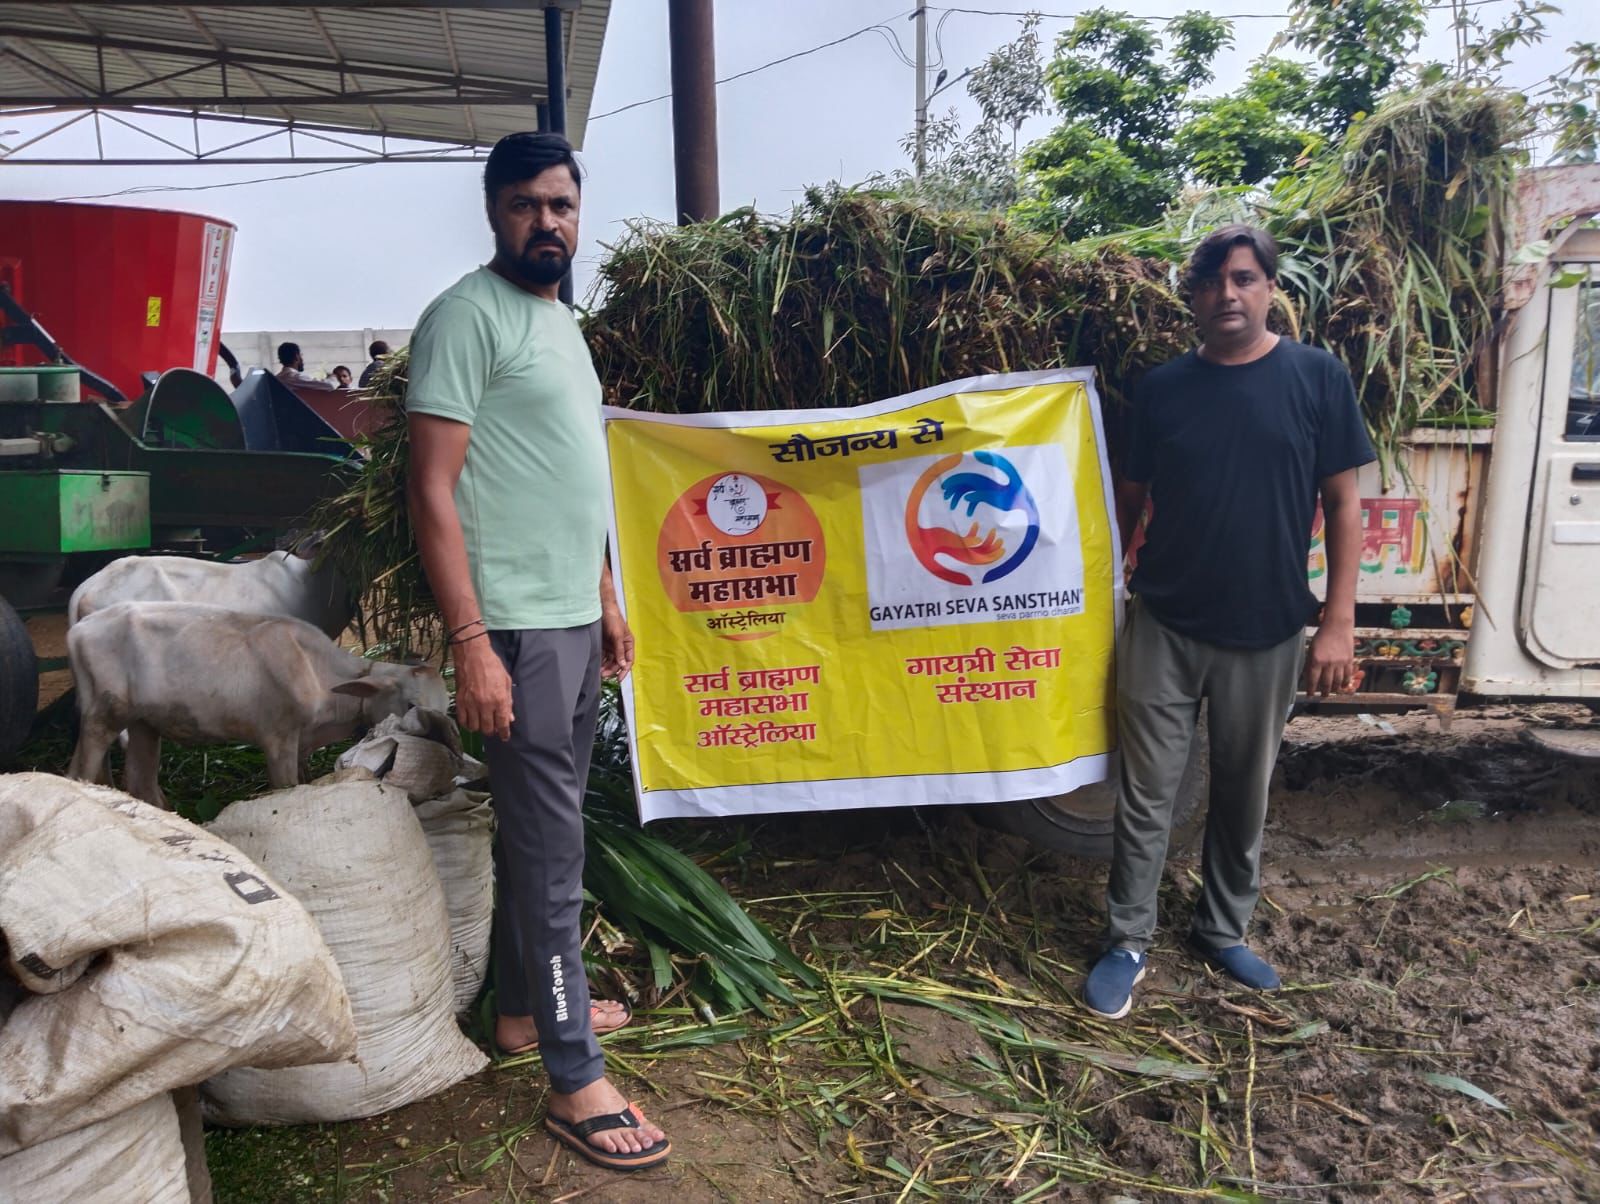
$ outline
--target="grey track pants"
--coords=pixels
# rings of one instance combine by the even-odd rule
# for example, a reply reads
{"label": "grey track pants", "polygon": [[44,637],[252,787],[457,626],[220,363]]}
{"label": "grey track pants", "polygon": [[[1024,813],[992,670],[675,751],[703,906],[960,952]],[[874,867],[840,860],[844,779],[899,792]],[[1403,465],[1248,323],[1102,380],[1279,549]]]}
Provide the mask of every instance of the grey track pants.
{"label": "grey track pants", "polygon": [[1162,625],[1135,599],[1131,604],[1118,654],[1117,686],[1119,745],[1122,769],[1116,808],[1113,855],[1107,895],[1107,947],[1148,948],[1156,928],[1158,891],[1169,842],[1174,805],[1203,699],[1208,705],[1211,783],[1203,853],[1203,886],[1192,924],[1193,935],[1216,948],[1240,944],[1259,897],[1261,844],[1270,778],[1296,689],[1304,645],[1303,632],[1273,647],[1256,650],[1223,649],[1179,634]]}
{"label": "grey track pants", "polygon": [[509,741],[486,738],[485,747],[497,824],[495,946],[497,1011],[504,1016],[533,1015],[538,1030],[540,1052],[555,1091],[568,1094],[603,1077],[605,1060],[591,1028],[589,993],[582,960],[580,928],[585,847],[582,807],[599,705],[600,624],[567,629],[491,631],[489,639],[512,679],[514,720]]}

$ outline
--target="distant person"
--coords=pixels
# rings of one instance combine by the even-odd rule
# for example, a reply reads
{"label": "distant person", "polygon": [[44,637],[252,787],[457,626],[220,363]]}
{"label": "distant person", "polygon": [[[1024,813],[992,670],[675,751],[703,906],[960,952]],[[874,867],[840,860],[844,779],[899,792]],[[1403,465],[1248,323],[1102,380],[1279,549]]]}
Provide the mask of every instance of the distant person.
{"label": "distant person", "polygon": [[[1267,992],[1281,985],[1277,971],[1245,945],[1246,930],[1259,898],[1262,840],[1271,774],[1300,677],[1310,695],[1346,691],[1354,672],[1354,607],[1362,539],[1357,469],[1374,459],[1348,368],[1328,352],[1277,335],[1267,328],[1278,267],[1278,246],[1265,230],[1228,224],[1207,235],[1194,251],[1183,276],[1200,339],[1199,347],[1151,371],[1136,389],[1117,500],[1122,546],[1127,547],[1148,498],[1152,508],[1117,649],[1119,776],[1104,952],[1087,978],[1083,997],[1090,1011],[1115,1020],[1129,1013],[1134,985],[1145,975],[1177,795],[1203,700],[1207,703],[1211,781],[1200,891],[1186,942],[1194,954],[1242,985]],[[1310,532],[1318,496],[1327,520],[1327,589],[1321,613],[1306,580]],[[1304,628],[1319,623],[1308,650]]]}
{"label": "distant person", "polygon": [[353,375],[349,367],[342,365],[337,365],[330,374],[330,379],[335,383],[336,387],[342,390],[347,390],[351,388],[353,383]]}
{"label": "distant person", "polygon": [[376,340],[371,343],[369,347],[370,362],[366,365],[359,379],[358,386],[363,389],[367,388],[377,371],[383,366],[383,361],[392,353],[386,341]]}
{"label": "distant person", "polygon": [[275,377],[282,383],[290,388],[317,390],[333,390],[339,387],[330,381],[317,379],[304,371],[304,362],[299,345],[292,342],[284,342],[277,347],[277,356],[280,368]]}

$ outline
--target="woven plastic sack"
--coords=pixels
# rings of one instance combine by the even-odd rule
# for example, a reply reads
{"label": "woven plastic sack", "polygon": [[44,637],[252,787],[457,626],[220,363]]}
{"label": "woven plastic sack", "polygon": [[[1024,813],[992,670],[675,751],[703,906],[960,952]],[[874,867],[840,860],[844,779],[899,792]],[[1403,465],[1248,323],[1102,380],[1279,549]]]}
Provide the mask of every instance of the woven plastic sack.
{"label": "woven plastic sack", "polygon": [[494,898],[494,882],[492,849],[494,816],[485,794],[458,789],[445,796],[415,804],[414,808],[430,849],[446,900],[450,932],[450,959],[455,1013],[462,1016],[469,1011],[483,983],[489,957]]}
{"label": "woven plastic sack", "polygon": [[350,999],[358,1042],[355,1063],[265,1071],[240,1068],[209,1079],[201,1089],[206,1119],[225,1125],[335,1121],[374,1115],[438,1093],[485,1067],[487,1059],[455,1026],[447,909],[428,844],[405,793],[369,781],[302,786],[231,805],[208,829],[243,850],[295,894],[316,921],[340,969]]}
{"label": "woven plastic sack", "polygon": [[487,795],[458,788],[459,783],[477,780],[487,772],[480,763],[462,753],[457,729],[447,716],[413,707],[406,715],[384,718],[367,736],[340,756],[335,773],[325,780],[360,780],[367,775],[404,790],[415,805],[444,891],[450,923],[451,966],[457,1015],[466,1015],[480,990],[489,958],[494,886],[492,846],[494,818]]}
{"label": "woven plastic sack", "polygon": [[0,1028],[0,1157],[113,1116],[230,1067],[298,1065],[350,1057],[356,1045],[351,1013],[336,965],[310,917],[286,889],[238,850],[182,819],[113,791],[44,774],[0,775],[0,932],[10,974],[26,992]]}
{"label": "woven plastic sack", "polygon": [[124,1111],[0,1159],[0,1204],[192,1204],[177,1113],[170,1096],[163,1092]]}

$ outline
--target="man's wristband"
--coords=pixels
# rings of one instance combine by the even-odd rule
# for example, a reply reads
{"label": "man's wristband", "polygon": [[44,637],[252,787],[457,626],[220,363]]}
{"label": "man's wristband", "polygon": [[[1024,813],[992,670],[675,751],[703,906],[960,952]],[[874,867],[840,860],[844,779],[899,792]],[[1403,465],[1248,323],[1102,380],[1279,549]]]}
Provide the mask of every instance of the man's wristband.
{"label": "man's wristband", "polygon": [[457,637],[463,632],[474,626],[483,625],[485,621],[480,617],[461,625],[447,632],[446,639],[447,643],[455,642]]}
{"label": "man's wristband", "polygon": [[447,646],[456,646],[480,638],[486,637],[489,633],[486,630],[477,632],[471,635],[460,638],[447,639]]}

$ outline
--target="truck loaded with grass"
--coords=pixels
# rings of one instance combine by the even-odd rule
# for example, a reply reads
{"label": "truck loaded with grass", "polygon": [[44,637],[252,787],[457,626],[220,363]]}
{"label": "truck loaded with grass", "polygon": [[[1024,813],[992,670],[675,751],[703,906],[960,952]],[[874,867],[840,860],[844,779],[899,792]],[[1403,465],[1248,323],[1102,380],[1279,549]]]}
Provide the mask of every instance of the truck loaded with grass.
{"label": "truck loaded with grass", "polygon": [[[1342,142],[1261,194],[1195,195],[1160,226],[1071,243],[989,213],[946,212],[886,191],[814,188],[789,216],[773,220],[746,209],[688,228],[637,223],[606,259],[586,329],[609,403],[664,412],[848,407],[980,374],[1086,364],[1096,368],[1112,465],[1119,459],[1119,415],[1139,375],[1193,344],[1177,267],[1206,228],[1240,218],[1266,225],[1282,246],[1274,325],[1285,335],[1326,347],[1350,367],[1379,460],[1362,470],[1363,540],[1358,605],[1358,692],[1336,700],[1301,699],[1302,708],[1369,713],[1427,707],[1447,726],[1460,698],[1600,698],[1600,368],[1600,233],[1588,221],[1600,208],[1600,167],[1526,168],[1520,109],[1502,93],[1455,82],[1393,95]],[[376,640],[427,646],[439,634],[404,509],[405,426],[395,421],[370,438],[364,478],[319,512],[331,551],[351,579],[371,582],[364,613]],[[990,819],[1042,846],[1094,856],[1109,852],[1114,782],[1052,798],[985,807]],[[1194,741],[1178,814],[1198,821],[1208,783],[1204,740]],[[404,357],[393,361],[374,402],[399,414],[404,404]],[[1307,571],[1315,590],[1325,572],[1321,531],[1313,529]]]}

